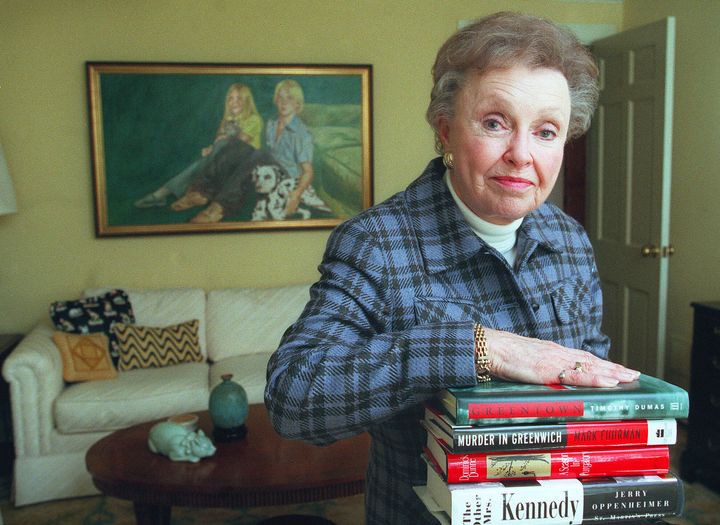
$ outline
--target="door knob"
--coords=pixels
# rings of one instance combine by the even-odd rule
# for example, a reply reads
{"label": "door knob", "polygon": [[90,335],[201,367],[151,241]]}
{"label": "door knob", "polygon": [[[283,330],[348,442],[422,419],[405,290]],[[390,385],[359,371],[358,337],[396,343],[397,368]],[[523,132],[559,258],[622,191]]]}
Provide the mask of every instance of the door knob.
{"label": "door knob", "polygon": [[664,246],[661,248],[653,244],[649,244],[641,246],[641,253],[642,257],[652,257],[654,258],[660,256],[665,257],[669,257],[675,254],[675,249],[672,245]]}
{"label": "door knob", "polygon": [[641,253],[642,257],[657,257],[661,252],[660,248],[652,244],[648,245],[641,246]]}

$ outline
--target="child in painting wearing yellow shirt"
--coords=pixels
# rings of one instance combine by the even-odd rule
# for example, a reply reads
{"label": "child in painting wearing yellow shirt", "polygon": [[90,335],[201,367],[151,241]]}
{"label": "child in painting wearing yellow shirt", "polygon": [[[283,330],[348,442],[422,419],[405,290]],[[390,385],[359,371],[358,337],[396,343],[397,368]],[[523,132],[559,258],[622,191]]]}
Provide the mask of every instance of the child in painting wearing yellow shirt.
{"label": "child in painting wearing yellow shirt", "polygon": [[253,96],[249,87],[240,83],[234,83],[228,89],[225,100],[225,110],[213,143],[201,149],[201,157],[156,190],[135,201],[134,205],[139,208],[161,207],[165,206],[167,197],[172,194],[179,198],[170,206],[177,211],[186,209],[202,203],[196,203],[197,198],[190,192],[186,193],[193,179],[231,139],[238,139],[250,145],[256,150],[260,149],[263,126],[263,122],[256,108]]}

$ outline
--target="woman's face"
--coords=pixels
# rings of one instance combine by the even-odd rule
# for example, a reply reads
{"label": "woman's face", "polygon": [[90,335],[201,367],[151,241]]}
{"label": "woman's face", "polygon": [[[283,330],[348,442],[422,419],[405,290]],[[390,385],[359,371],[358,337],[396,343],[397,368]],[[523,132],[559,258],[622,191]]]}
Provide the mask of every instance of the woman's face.
{"label": "woman's face", "polygon": [[470,78],[455,100],[455,116],[451,119],[441,119],[438,128],[444,151],[453,153],[455,166],[451,173],[451,181],[458,196],[477,215],[490,223],[507,224],[522,217],[542,204],[552,190],[562,163],[571,110],[569,90],[565,77],[558,71],[543,68],[533,69],[519,66],[508,69],[497,69]]}
{"label": "woman's face", "polygon": [[230,113],[234,115],[238,115],[242,112],[245,102],[245,94],[238,89],[234,89],[228,94],[227,105],[228,109]]}

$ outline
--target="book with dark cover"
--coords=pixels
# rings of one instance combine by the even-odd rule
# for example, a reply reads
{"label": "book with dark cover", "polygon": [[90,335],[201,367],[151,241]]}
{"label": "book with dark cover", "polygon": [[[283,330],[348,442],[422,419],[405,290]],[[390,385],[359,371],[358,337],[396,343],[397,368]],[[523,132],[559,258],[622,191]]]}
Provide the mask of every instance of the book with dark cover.
{"label": "book with dark cover", "polygon": [[571,421],[684,418],[688,416],[688,394],[684,389],[654,377],[642,374],[638,380],[628,383],[621,383],[614,387],[579,387],[563,385],[541,385],[507,382],[498,380],[467,387],[448,388],[440,392],[439,399],[455,424],[496,424]]}
{"label": "book with dark cover", "polygon": [[677,423],[675,419],[629,420],[594,421],[504,425],[456,425],[440,406],[428,402],[425,408],[425,415],[422,423],[426,430],[444,441],[448,449],[453,453],[474,452],[491,452],[544,449],[549,450],[558,450],[621,447],[635,445],[674,445],[677,440]]}
{"label": "book with dark cover", "polygon": [[519,479],[547,479],[584,478],[614,476],[657,475],[668,474],[670,459],[669,446],[640,446],[605,449],[545,450],[489,453],[452,453],[445,447],[443,442],[429,433],[425,453],[430,456],[441,470],[444,478],[449,483],[470,483],[484,481]]}
{"label": "book with dark cover", "polygon": [[485,525],[546,525],[562,523],[571,524],[602,522],[614,523],[635,519],[651,519],[681,515],[684,503],[684,491],[682,481],[673,474],[663,475],[593,478],[584,480],[576,479],[533,480],[452,484],[446,483],[436,469],[428,463],[428,487],[416,487],[416,491],[430,511],[443,523],[454,525],[465,525],[469,523],[481,523]]}

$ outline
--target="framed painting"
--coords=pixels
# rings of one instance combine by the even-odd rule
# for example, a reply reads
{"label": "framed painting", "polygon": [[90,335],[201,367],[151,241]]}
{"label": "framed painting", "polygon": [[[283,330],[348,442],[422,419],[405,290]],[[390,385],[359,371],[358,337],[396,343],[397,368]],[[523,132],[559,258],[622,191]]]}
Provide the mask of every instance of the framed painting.
{"label": "framed painting", "polygon": [[372,69],[370,65],[292,65],[87,62],[88,90],[96,232],[98,237],[303,228],[330,228],[372,205]]}

